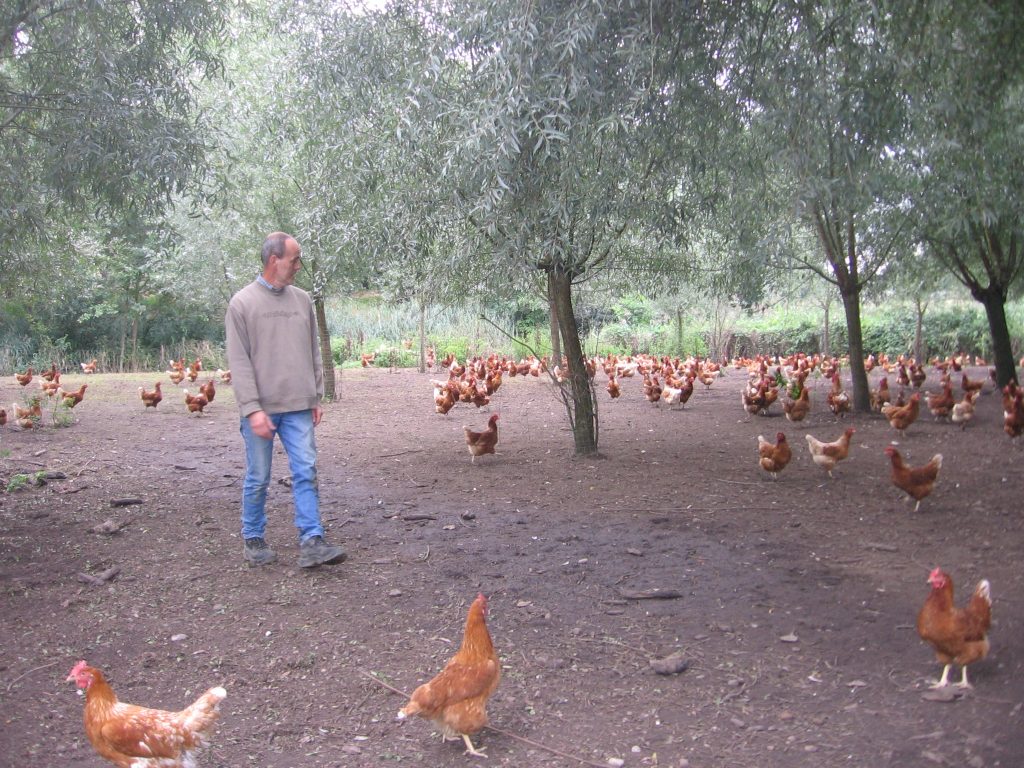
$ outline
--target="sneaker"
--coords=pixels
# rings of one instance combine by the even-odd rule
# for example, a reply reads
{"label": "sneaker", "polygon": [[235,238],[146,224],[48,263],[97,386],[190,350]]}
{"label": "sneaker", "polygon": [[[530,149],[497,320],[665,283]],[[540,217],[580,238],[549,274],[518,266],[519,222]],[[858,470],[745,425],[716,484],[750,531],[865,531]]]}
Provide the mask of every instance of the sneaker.
{"label": "sneaker", "polygon": [[263,538],[259,537],[254,537],[245,539],[243,554],[245,560],[250,567],[255,567],[265,565],[276,561],[276,553],[269,546]]}
{"label": "sneaker", "polygon": [[316,535],[300,543],[300,555],[298,561],[299,567],[306,568],[313,567],[324,564],[330,564],[342,562],[346,559],[347,555],[341,547],[328,544],[322,536]]}

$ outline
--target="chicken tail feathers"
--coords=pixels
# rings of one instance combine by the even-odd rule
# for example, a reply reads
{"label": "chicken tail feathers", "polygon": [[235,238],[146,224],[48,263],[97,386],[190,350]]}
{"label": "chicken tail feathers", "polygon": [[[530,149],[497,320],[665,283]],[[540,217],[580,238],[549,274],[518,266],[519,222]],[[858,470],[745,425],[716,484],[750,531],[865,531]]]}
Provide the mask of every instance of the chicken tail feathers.
{"label": "chicken tail feathers", "polygon": [[991,605],[990,582],[986,579],[979,581],[974,594],[975,598],[979,598],[990,606]]}
{"label": "chicken tail feathers", "polygon": [[226,696],[226,690],[220,686],[215,686],[207,691],[191,705],[182,711],[182,726],[189,731],[201,732],[210,727],[219,717],[219,704]]}

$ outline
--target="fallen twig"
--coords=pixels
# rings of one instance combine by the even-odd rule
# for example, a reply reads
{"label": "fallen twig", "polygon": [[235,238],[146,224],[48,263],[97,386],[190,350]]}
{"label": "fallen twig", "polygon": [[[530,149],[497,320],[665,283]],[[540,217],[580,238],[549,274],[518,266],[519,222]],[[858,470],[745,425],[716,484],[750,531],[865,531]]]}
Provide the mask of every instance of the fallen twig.
{"label": "fallen twig", "polygon": [[676,590],[659,588],[655,588],[637,590],[622,588],[618,590],[620,595],[626,599],[642,600],[649,599],[676,599],[682,597],[682,593]]}
{"label": "fallen twig", "polygon": [[123,498],[111,499],[110,503],[112,507],[118,507],[134,505],[140,505],[143,503],[143,499],[136,497],[127,497]]}
{"label": "fallen twig", "polygon": [[33,668],[13,679],[7,686],[6,690],[9,692],[15,683],[32,673],[55,665],[59,663],[59,659],[50,663]]}
{"label": "fallen twig", "polygon": [[78,581],[95,586],[102,586],[113,579],[119,574],[120,570],[119,566],[113,566],[94,576],[80,571],[77,575]]}

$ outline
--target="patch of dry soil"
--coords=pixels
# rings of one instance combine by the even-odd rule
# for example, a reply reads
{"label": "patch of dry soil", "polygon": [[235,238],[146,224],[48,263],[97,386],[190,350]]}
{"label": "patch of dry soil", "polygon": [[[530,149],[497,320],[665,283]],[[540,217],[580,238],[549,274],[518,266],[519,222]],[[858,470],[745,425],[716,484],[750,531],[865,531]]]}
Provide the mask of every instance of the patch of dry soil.
{"label": "patch of dry soil", "polygon": [[[461,426],[483,427],[488,413],[460,403],[447,417],[433,413],[429,373],[345,370],[338,402],[329,405],[318,434],[323,512],[330,538],[348,548],[348,562],[307,572],[299,569],[284,456],[278,453],[269,503],[269,537],[279,562],[255,571],[243,566],[238,528],[242,448],[231,389],[223,386],[203,417],[190,416],[172,384],[158,410],[144,411],[136,389],[156,376],[94,375],[71,428],[0,429],[0,481],[47,469],[67,476],[0,495],[0,540],[3,623],[0,627],[0,752],[11,765],[100,767],[81,727],[82,701],[63,678],[80,657],[103,669],[123,701],[179,709],[211,684],[227,686],[222,719],[201,764],[226,768],[475,764],[458,743],[442,743],[426,720],[394,721],[402,700],[370,676],[408,692],[437,672],[458,644],[467,607],[479,590],[490,596],[490,626],[505,676],[489,707],[492,726],[479,736],[493,766],[601,765],[790,768],[829,766],[1024,766],[1022,451],[1003,436],[999,395],[984,394],[966,432],[923,415],[900,439],[881,417],[858,415],[839,422],[825,409],[825,381],[812,383],[812,414],[796,426],[775,413],[751,419],[739,406],[744,373],[733,370],[678,411],[644,402],[639,380],[623,380],[623,397],[609,400],[599,373],[601,458],[575,459],[562,408],[543,379],[508,377],[491,406],[501,414],[498,453],[470,464]],[[935,564],[953,574],[961,603],[978,578],[991,580],[994,602],[991,655],[970,669],[974,690],[945,704],[922,697],[941,669],[913,626]],[[917,513],[890,484],[884,447],[896,438],[911,464],[945,455],[939,485]],[[850,424],[857,428],[850,456],[829,479],[807,456],[803,433],[831,440]],[[774,483],[757,465],[756,435],[788,434],[796,458]],[[679,675],[658,676],[648,662],[677,652],[688,665]],[[101,587],[78,580],[116,566],[120,574]],[[0,403],[23,397],[12,376],[0,383]],[[637,591],[659,589],[679,594],[673,599],[634,599]],[[90,532],[107,519],[128,525],[115,535]],[[113,501],[132,497],[142,502],[114,508]]]}

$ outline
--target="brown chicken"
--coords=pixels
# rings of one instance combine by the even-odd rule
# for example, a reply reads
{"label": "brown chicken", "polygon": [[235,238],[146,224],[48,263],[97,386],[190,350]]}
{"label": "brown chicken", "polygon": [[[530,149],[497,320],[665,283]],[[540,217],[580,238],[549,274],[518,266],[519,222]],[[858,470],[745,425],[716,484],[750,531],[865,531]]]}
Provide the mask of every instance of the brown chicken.
{"label": "brown chicken", "polygon": [[156,408],[162,399],[161,382],[159,381],[155,383],[155,389],[151,391],[148,391],[141,387],[139,388],[140,396],[146,408]]}
{"label": "brown chicken", "polygon": [[612,399],[618,398],[621,394],[620,385],[614,376],[610,376],[606,385],[606,389]]}
{"label": "brown chicken", "polygon": [[23,408],[15,403],[12,404],[12,412],[15,418],[19,420],[26,419],[37,420],[42,417],[42,411],[39,397],[34,397],[28,402],[29,408]]}
{"label": "brown chicken", "polygon": [[961,430],[965,429],[967,424],[974,417],[975,401],[978,397],[978,393],[965,392],[962,400],[953,405],[950,416],[952,422],[960,425]]}
{"label": "brown chicken", "polygon": [[850,395],[842,387],[840,377],[838,371],[832,375],[832,386],[826,398],[827,404],[834,415],[844,418],[846,413],[852,411],[852,404]]}
{"label": "brown chicken", "polygon": [[211,688],[184,710],[176,712],[147,708],[120,702],[100,671],[80,661],[72,669],[67,679],[85,691],[84,725],[87,736],[98,754],[120,768],[188,768],[196,766],[194,752],[206,744],[208,733],[219,716],[219,704],[226,696],[225,688],[219,686]]}
{"label": "brown chicken", "polygon": [[954,589],[951,577],[937,567],[930,574],[928,581],[931,591],[919,613],[917,620],[917,628],[919,636],[934,647],[938,661],[944,665],[942,676],[932,687],[937,688],[947,686],[949,672],[954,663],[962,667],[962,678],[959,687],[968,688],[967,665],[985,657],[990,649],[987,635],[991,622],[991,606],[990,583],[982,579],[977,585],[971,599],[964,609],[954,607]]}
{"label": "brown chicken", "polygon": [[886,455],[890,457],[892,465],[892,483],[906,493],[917,502],[913,511],[918,511],[922,500],[932,492],[942,464],[942,454],[935,454],[927,464],[919,467],[908,467],[897,449],[891,445],[885,448]]}
{"label": "brown chicken", "polygon": [[777,473],[783,470],[788,464],[792,457],[791,450],[784,434],[780,430],[777,434],[775,445],[759,434],[758,438],[759,462],[761,467],[772,475],[773,479],[777,479]]}
{"label": "brown chicken", "polygon": [[0,426],[4,426],[7,422],[7,414],[6,409],[0,408]]}
{"label": "brown chicken", "polygon": [[175,385],[180,385],[184,379],[186,374],[185,374],[184,370],[174,367],[166,371],[169,378]]}
{"label": "brown chicken", "polygon": [[208,403],[212,402],[215,398],[216,390],[214,381],[211,377],[205,384],[200,385],[198,389],[206,398]]}
{"label": "brown chicken", "polygon": [[809,434],[805,435],[813,462],[827,471],[832,478],[832,471],[839,462],[847,458],[851,439],[856,430],[850,426],[837,440],[828,443],[820,441]]}
{"label": "brown chicken", "polygon": [[498,437],[497,422],[500,416],[496,413],[490,416],[487,429],[480,431],[473,431],[468,426],[464,427],[465,437],[468,448],[471,455],[471,463],[475,463],[475,458],[487,454],[495,454],[495,448]]}
{"label": "brown chicken", "polygon": [[187,389],[184,390],[185,400],[187,408],[190,413],[196,413],[200,415],[203,413],[203,409],[208,405],[208,400],[203,394],[191,395]]}
{"label": "brown chicken", "polygon": [[904,435],[905,431],[918,417],[920,408],[920,392],[914,392],[907,403],[902,406],[894,405],[882,406],[882,413],[887,419],[892,427],[898,431],[900,435]]}
{"label": "brown chicken", "polygon": [[18,383],[23,387],[28,385],[33,380],[34,370],[30,365],[23,374],[15,372],[15,377]]}
{"label": "brown chicken", "polygon": [[82,384],[77,391],[66,391],[61,388],[57,389],[57,396],[68,409],[73,408],[83,400],[87,384]]}
{"label": "brown chicken", "polygon": [[58,372],[50,379],[45,379],[45,373],[43,379],[40,380],[40,386],[42,391],[46,393],[48,397],[53,397],[61,387],[60,380],[60,373]]}
{"label": "brown chicken", "polygon": [[[1011,441],[1015,440],[1024,434],[1024,389],[1016,388],[1015,393],[1011,398],[1007,398],[1004,394],[1004,431],[1011,439]],[[1009,390],[1009,386],[1003,390]]]}
{"label": "brown chicken", "polygon": [[785,400],[783,403],[783,410],[786,418],[790,421],[795,423],[801,421],[806,417],[810,410],[809,390],[806,386],[802,386],[798,397],[794,400]]}
{"label": "brown chicken", "polygon": [[938,394],[926,393],[926,403],[929,410],[936,419],[948,418],[956,401],[952,392],[952,385],[948,380],[943,386],[943,391]]}
{"label": "brown chicken", "polygon": [[910,367],[910,371],[909,373],[911,382],[914,388],[920,388],[923,384],[927,377],[927,375],[923,367],[912,363]]}
{"label": "brown chicken", "polygon": [[966,373],[963,373],[961,383],[961,387],[964,392],[981,392],[985,383],[983,379],[976,380],[970,379]]}
{"label": "brown chicken", "polygon": [[487,599],[480,593],[470,607],[460,648],[438,675],[415,690],[406,706],[399,711],[398,719],[402,720],[414,714],[435,721],[440,727],[443,740],[461,738],[467,747],[466,754],[485,757],[485,753],[475,748],[469,737],[487,725],[486,703],[499,684],[501,673],[499,660],[486,625]]}
{"label": "brown chicken", "polygon": [[84,374],[95,374],[97,370],[97,360],[94,358],[88,362],[84,362],[80,363],[80,365]]}
{"label": "brown chicken", "polygon": [[458,400],[457,385],[449,386],[448,382],[444,382],[436,380],[432,380],[434,388],[434,394],[435,412],[443,415],[448,413]]}
{"label": "brown chicken", "polygon": [[644,395],[646,400],[656,405],[660,403],[662,391],[662,387],[657,376],[649,377],[645,373],[643,383]]}
{"label": "brown chicken", "polygon": [[871,409],[875,412],[881,412],[882,407],[886,404],[890,402],[891,398],[887,377],[883,376],[879,383],[878,388],[870,393],[870,403]]}

